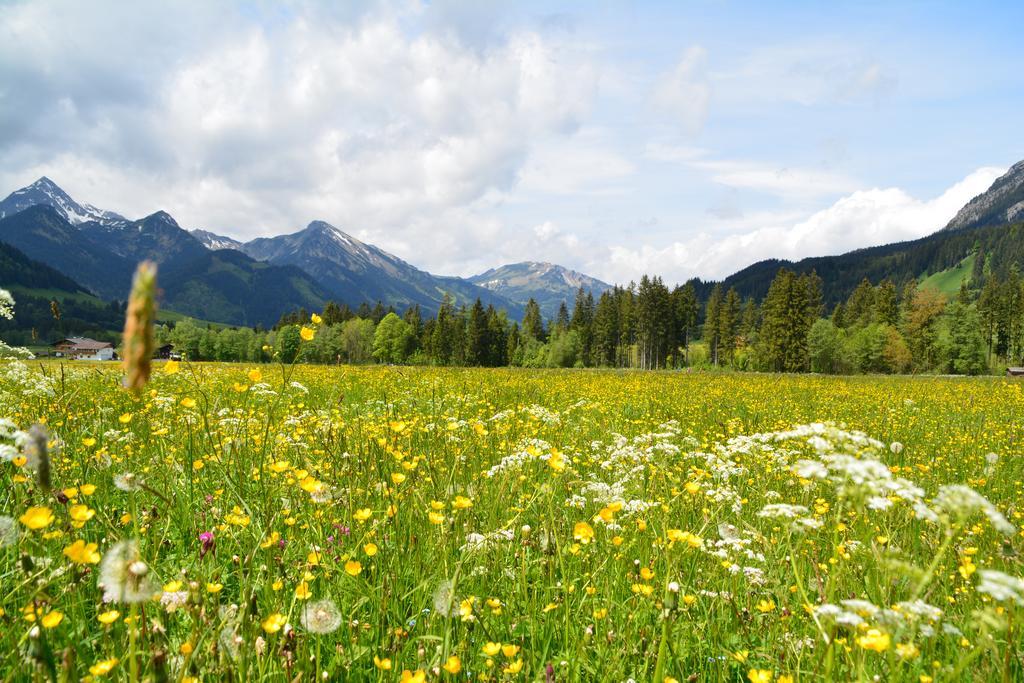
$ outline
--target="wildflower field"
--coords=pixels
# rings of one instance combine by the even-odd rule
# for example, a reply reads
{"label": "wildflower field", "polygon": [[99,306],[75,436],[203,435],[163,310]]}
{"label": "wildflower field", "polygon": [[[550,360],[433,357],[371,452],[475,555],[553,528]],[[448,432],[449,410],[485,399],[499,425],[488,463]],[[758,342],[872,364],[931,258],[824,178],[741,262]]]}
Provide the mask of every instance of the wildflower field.
{"label": "wildflower field", "polygon": [[297,681],[442,681],[446,680],[615,681],[1021,680],[1024,583],[1020,578],[1023,396],[1019,383],[1002,379],[858,378],[733,374],[177,364],[160,365],[139,395],[124,390],[119,367],[16,360],[1,367],[0,680]]}

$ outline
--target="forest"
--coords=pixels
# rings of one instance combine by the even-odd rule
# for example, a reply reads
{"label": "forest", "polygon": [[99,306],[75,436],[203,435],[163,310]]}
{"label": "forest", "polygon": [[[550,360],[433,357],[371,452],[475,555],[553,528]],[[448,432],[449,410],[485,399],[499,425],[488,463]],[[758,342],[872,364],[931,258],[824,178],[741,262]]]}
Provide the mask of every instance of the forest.
{"label": "forest", "polygon": [[[536,301],[529,301],[522,322],[511,321],[504,312],[480,303],[458,307],[446,302],[434,316],[424,316],[418,306],[399,312],[380,303],[354,308],[331,302],[319,313],[299,310],[284,314],[272,330],[205,327],[188,320],[157,328],[159,343],[171,343],[185,357],[196,360],[267,362],[275,360],[321,363],[376,363],[447,366],[596,367],[651,369],[697,367],[776,372],[986,374],[1020,363],[1024,352],[1024,293],[1019,270],[1011,264],[1002,277],[985,265],[992,262],[976,252],[975,267],[953,297],[911,281],[902,283],[862,280],[846,300],[829,307],[824,303],[822,279],[814,272],[799,274],[780,267],[762,299],[742,298],[734,287],[713,286],[702,301],[694,281],[669,289],[659,277],[642,277],[639,282],[609,290],[596,299],[581,288],[571,307],[564,302],[554,319],[545,320]],[[314,340],[301,344],[303,326],[312,319],[319,322]]]}

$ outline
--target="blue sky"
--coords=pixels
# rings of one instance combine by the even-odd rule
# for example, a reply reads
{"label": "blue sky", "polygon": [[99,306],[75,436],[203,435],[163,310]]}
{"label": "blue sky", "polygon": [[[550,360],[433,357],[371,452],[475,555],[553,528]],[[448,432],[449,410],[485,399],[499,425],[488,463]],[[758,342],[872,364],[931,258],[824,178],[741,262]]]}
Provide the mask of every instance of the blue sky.
{"label": "blue sky", "polygon": [[942,227],[957,209],[1024,154],[1018,126],[1024,106],[1024,70],[1015,49],[1024,15],[1021,3],[780,2],[354,3],[175,3],[139,8],[125,4],[38,1],[0,4],[0,181],[8,192],[45,173],[82,200],[136,217],[165,208],[185,227],[201,227],[241,238],[292,232],[320,218],[434,272],[468,275],[513,260],[549,260],[619,283],[653,272],[674,283],[692,276],[720,277],[762,258],[816,255],[923,235]]}

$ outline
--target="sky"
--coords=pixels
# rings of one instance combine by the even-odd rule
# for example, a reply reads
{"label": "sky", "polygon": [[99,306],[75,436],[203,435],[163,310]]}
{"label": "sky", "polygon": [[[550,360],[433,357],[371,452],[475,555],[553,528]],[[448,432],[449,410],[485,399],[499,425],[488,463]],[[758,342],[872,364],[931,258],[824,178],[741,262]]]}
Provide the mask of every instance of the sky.
{"label": "sky", "polygon": [[761,259],[824,255],[921,236],[941,228],[957,210],[1024,155],[1019,123],[1024,109],[1024,75],[1017,47],[1024,2],[733,2],[726,0],[630,2],[207,2],[146,3],[0,0],[0,196],[47,175],[79,200],[135,218],[166,209],[182,225],[245,239],[299,231],[314,219],[324,220],[431,272],[466,276],[506,263],[527,260],[556,262],[610,282],[626,283],[648,272],[676,284],[692,277],[720,278]]}

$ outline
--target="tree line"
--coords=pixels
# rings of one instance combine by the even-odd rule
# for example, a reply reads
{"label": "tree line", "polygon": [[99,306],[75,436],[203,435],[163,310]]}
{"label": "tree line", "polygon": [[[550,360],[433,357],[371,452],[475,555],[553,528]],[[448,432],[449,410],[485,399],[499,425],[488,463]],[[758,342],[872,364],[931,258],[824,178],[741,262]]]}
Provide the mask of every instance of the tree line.
{"label": "tree line", "polygon": [[284,314],[272,330],[204,327],[188,320],[158,329],[158,339],[191,359],[260,362],[278,359],[320,363],[378,363],[450,366],[593,367],[657,369],[701,366],[777,372],[858,373],[926,372],[979,374],[1024,361],[1024,284],[1015,265],[1004,274],[990,271],[983,254],[975,252],[975,267],[951,298],[911,281],[899,285],[886,278],[875,284],[865,278],[845,300],[826,311],[822,279],[814,272],[800,274],[780,267],[761,301],[741,298],[736,289],[715,284],[701,301],[693,281],[670,288],[659,277],[643,276],[639,282],[605,291],[597,298],[581,287],[571,307],[564,301],[554,317],[546,320],[535,300],[528,301],[522,321],[510,320],[504,311],[477,302],[460,306],[447,299],[434,315],[425,315],[417,305],[400,312],[381,303],[353,308],[330,301],[317,315],[321,321],[314,339],[302,343],[298,333],[314,313],[301,309]]}

